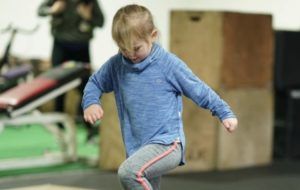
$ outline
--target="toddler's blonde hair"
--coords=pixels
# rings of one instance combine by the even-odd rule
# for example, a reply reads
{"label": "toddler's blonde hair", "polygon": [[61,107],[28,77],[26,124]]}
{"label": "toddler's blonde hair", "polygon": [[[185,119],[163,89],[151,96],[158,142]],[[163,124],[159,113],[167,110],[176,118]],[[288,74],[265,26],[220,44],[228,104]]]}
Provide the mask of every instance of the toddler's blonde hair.
{"label": "toddler's blonde hair", "polygon": [[126,51],[130,52],[133,51],[133,47],[132,40],[146,40],[150,37],[152,33],[156,28],[154,24],[152,15],[150,11],[146,7],[134,4],[133,4],[122,7],[118,10],[115,15],[113,19],[112,28],[112,36],[114,40],[117,44],[121,51]]}

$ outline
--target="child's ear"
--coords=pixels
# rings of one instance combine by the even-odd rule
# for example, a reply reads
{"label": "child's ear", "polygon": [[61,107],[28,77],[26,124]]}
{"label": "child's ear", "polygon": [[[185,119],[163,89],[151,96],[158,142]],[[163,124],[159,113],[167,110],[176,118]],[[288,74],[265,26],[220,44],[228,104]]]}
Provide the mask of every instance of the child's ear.
{"label": "child's ear", "polygon": [[154,29],[151,34],[151,36],[152,42],[156,41],[158,36],[158,32],[157,29]]}

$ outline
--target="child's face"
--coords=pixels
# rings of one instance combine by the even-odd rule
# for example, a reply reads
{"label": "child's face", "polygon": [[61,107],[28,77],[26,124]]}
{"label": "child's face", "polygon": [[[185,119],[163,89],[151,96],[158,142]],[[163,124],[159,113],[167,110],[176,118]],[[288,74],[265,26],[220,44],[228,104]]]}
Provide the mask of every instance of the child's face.
{"label": "child's face", "polygon": [[129,59],[134,63],[138,63],[145,59],[150,53],[152,47],[152,43],[149,42],[144,40],[134,40],[133,43],[133,51],[131,52],[129,52],[125,50],[120,50],[123,55],[124,56]]}
{"label": "child's face", "polygon": [[153,34],[146,40],[140,39],[136,39],[132,41],[133,47],[133,51],[131,52],[129,52],[125,50],[120,49],[120,50],[123,55],[124,56],[129,59],[134,63],[138,63],[142,61],[150,54],[152,46],[152,44],[155,40],[156,34],[157,33]]}

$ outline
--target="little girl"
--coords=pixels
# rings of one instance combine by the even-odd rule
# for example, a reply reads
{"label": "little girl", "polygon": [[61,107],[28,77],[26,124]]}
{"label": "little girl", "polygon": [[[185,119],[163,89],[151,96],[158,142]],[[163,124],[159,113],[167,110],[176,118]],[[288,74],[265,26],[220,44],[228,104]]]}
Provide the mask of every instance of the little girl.
{"label": "little girl", "polygon": [[92,124],[104,117],[100,99],[103,93],[114,92],[117,106],[123,140],[125,145],[127,158],[119,168],[118,173],[122,187],[127,190],[160,190],[160,181],[163,174],[185,163],[184,153],[185,149],[185,138],[182,121],[182,94],[194,101],[198,106],[211,111],[213,116],[217,116],[228,131],[233,132],[237,126],[237,120],[227,103],[222,100],[215,92],[195,75],[182,60],[165,50],[156,42],[158,31],[154,25],[152,16],[149,10],[142,6],[133,4],[120,8],[114,16],[112,27],[112,36],[119,48],[119,52],[113,56],[95,73],[91,76],[85,88],[82,103],[84,111],[84,119]]}

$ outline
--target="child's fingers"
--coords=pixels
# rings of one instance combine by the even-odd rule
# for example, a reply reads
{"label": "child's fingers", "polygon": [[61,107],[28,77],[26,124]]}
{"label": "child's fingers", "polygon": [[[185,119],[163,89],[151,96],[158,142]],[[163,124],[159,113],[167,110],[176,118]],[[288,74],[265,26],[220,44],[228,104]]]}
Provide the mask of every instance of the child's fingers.
{"label": "child's fingers", "polygon": [[85,114],[84,116],[84,120],[89,123],[92,124],[94,124],[96,122],[97,118],[97,117],[90,114]]}
{"label": "child's fingers", "polygon": [[232,132],[236,129],[237,125],[237,123],[235,122],[231,122],[227,120],[223,122],[224,127],[225,127],[228,132]]}
{"label": "child's fingers", "polygon": [[85,121],[92,124],[93,122],[92,117],[88,116],[90,115],[85,115],[84,118]]}

